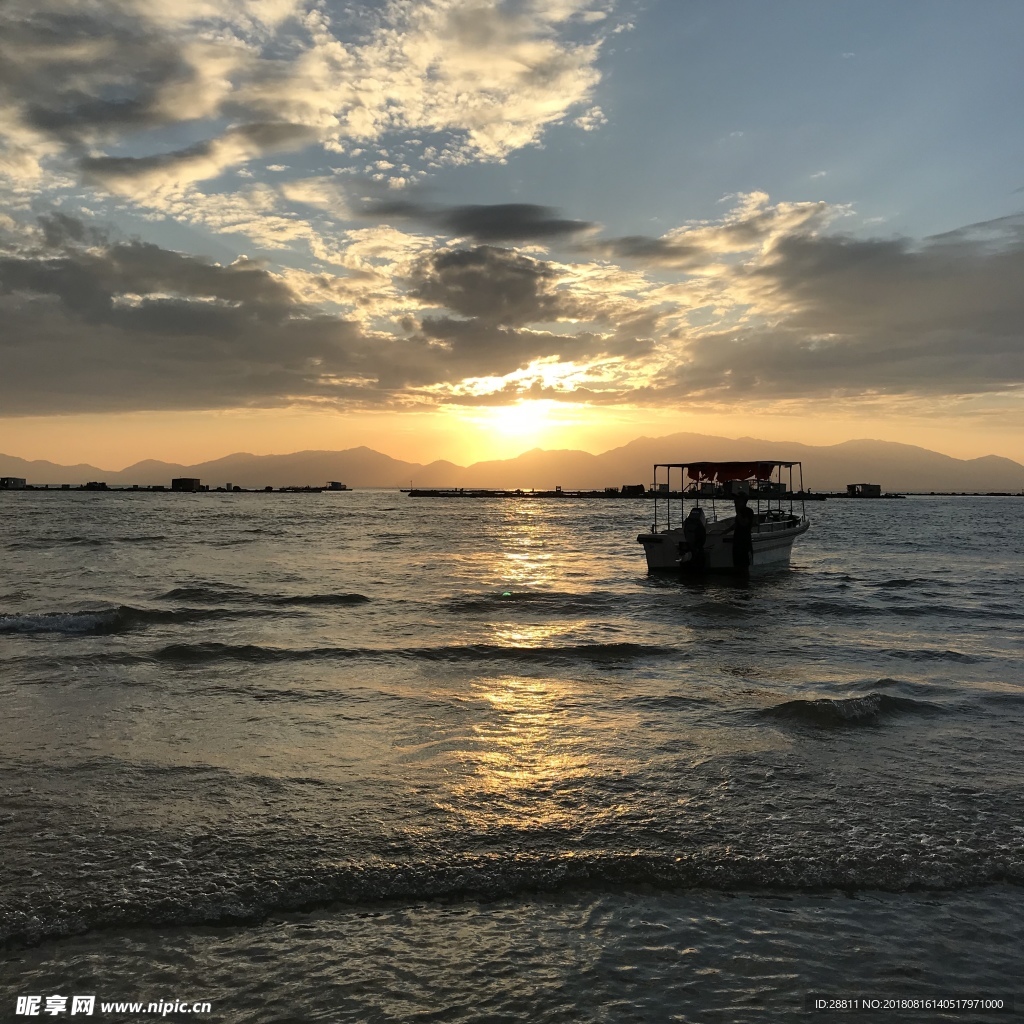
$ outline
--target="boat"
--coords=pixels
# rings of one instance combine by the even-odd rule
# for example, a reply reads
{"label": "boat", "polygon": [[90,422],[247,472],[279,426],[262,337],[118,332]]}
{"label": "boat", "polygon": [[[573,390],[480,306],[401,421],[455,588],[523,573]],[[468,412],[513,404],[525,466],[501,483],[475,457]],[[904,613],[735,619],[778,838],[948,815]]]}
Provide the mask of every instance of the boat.
{"label": "boat", "polygon": [[[744,496],[751,511],[752,569],[788,567],[794,541],[808,530],[810,523],[804,511],[802,465],[799,461],[764,460],[752,462],[721,462],[663,463],[654,465],[653,485],[654,523],[649,532],[638,534],[637,541],[644,547],[649,572],[684,571],[688,569],[733,570],[732,543],[736,517],[735,509]],[[701,553],[698,537],[702,532],[706,535]],[[678,487],[672,486],[678,473]]]}

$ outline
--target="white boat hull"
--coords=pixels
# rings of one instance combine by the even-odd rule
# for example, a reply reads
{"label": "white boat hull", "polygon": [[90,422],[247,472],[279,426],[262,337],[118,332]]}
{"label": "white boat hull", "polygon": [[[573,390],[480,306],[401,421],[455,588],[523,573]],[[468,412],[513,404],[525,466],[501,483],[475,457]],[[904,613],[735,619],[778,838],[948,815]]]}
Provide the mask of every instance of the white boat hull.
{"label": "white boat hull", "polygon": [[[768,520],[757,524],[752,535],[753,558],[751,568],[784,568],[789,566],[793,542],[809,529],[809,520],[804,517],[781,522]],[[640,534],[637,539],[644,547],[649,571],[679,571],[693,561],[681,528]],[[712,570],[733,570],[732,527],[735,518],[731,517],[709,525],[705,547],[705,568]]]}

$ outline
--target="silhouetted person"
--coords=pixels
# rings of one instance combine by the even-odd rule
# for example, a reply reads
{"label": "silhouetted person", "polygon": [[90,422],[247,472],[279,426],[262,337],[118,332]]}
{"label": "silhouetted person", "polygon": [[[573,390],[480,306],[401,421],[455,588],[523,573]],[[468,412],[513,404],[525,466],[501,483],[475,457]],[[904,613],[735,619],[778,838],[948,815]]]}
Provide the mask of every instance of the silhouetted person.
{"label": "silhouetted person", "polygon": [[733,531],[733,542],[732,551],[734,571],[739,574],[747,574],[753,558],[752,534],[754,522],[754,513],[747,505],[746,495],[739,495],[736,499],[736,516]]}
{"label": "silhouetted person", "polygon": [[683,530],[685,539],[691,553],[691,563],[682,563],[683,569],[688,565],[693,572],[702,573],[706,566],[706,560],[705,547],[707,534],[705,517],[702,509],[696,506],[691,510],[684,523]]}

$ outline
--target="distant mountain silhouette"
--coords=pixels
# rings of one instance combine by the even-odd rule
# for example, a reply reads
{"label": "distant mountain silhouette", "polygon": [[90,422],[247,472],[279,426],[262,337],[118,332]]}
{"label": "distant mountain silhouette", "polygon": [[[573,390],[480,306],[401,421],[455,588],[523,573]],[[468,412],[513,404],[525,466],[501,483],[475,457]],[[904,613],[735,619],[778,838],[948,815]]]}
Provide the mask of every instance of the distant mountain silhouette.
{"label": "distant mountain silhouette", "polygon": [[26,460],[12,456],[0,454],[0,476],[10,476],[24,478],[30,483],[71,483],[75,484],[106,479],[110,472],[84,463],[71,466],[66,466],[43,460]]}
{"label": "distant mountain silhouette", "polygon": [[239,453],[191,466],[147,460],[117,472],[86,465],[67,466],[0,455],[0,475],[26,477],[30,483],[80,483],[100,479],[111,485],[168,485],[174,476],[194,476],[213,487],[230,483],[244,487],[319,485],[335,479],[354,487],[452,487],[593,488],[638,483],[650,484],[652,463],[674,461],[782,459],[803,461],[805,487],[819,491],[844,489],[847,483],[873,482],[890,491],[1021,491],[1024,487],[1024,465],[995,455],[965,461],[915,446],[875,440],[856,440],[828,446],[758,440],[747,437],[736,439],[691,433],[679,433],[659,438],[643,437],[597,456],[583,451],[534,449],[513,459],[486,461],[463,467],[443,460],[424,465],[402,461],[364,447],[340,451],[304,451],[281,456]]}

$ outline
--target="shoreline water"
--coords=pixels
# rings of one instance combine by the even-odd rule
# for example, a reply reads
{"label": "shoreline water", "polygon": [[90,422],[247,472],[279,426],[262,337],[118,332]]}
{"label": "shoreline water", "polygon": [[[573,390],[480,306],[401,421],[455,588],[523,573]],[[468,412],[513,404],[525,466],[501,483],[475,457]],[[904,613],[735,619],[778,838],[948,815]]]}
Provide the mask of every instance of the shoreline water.
{"label": "shoreline water", "polygon": [[1024,687],[1020,658],[1024,533],[1007,498],[822,503],[794,548],[793,569],[744,583],[649,578],[635,537],[648,512],[635,502],[409,503],[395,493],[353,491],[337,504],[146,496],[141,519],[125,518],[123,501],[49,500],[37,492],[0,500],[0,538],[8,570],[0,587],[0,665],[3,861],[4,990],[16,995],[87,982],[111,999],[215,993],[214,1020],[346,1019],[729,1020],[789,1019],[805,993],[852,985],[918,994],[936,986],[1011,989],[1021,937]]}
{"label": "shoreline water", "polygon": [[[412,902],[276,915],[254,927],[136,929],[69,939],[16,954],[0,970],[0,978],[9,992],[86,992],[106,1001],[208,1000],[211,1019],[225,1022],[284,1019],[373,1021],[501,1019],[541,1021],[685,1021],[790,1020],[804,1013],[807,996],[941,999],[975,996],[1013,998],[1024,896],[1019,888],[1000,888],[957,894],[778,894],[653,893],[642,888],[615,893],[569,893],[484,902]],[[964,1020],[965,1014],[933,1012],[913,1019]],[[1006,1014],[974,1013],[965,1019],[998,1021]],[[103,1019],[135,1019],[109,1011]]]}

